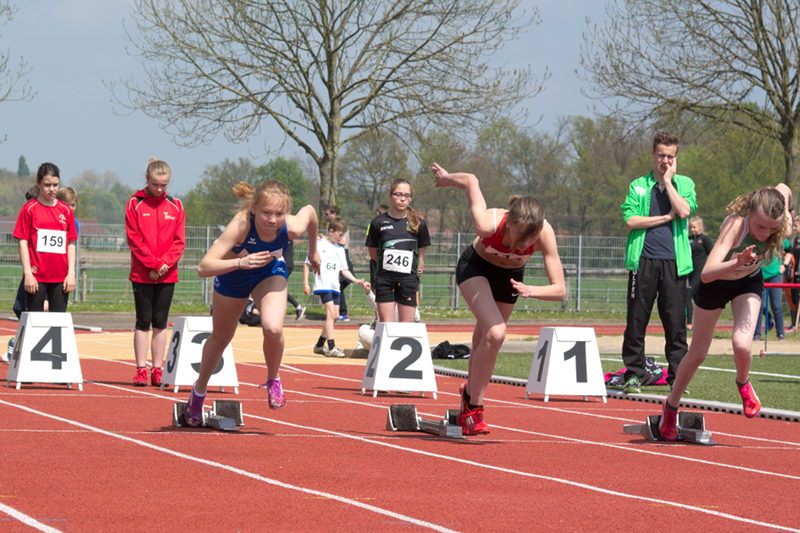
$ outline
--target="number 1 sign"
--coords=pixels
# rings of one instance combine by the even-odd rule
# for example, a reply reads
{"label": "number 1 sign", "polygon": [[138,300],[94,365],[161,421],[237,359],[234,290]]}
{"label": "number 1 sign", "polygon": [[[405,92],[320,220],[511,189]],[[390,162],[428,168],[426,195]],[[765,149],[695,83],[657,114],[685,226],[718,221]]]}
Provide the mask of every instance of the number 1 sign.
{"label": "number 1 sign", "polygon": [[373,396],[377,396],[377,391],[404,391],[423,392],[432,392],[435,400],[437,390],[426,327],[423,323],[377,322],[362,382],[361,395],[365,394],[367,389],[373,389]]}
{"label": "number 1 sign", "polygon": [[552,327],[542,328],[532,363],[526,389],[526,399],[532,393],[544,393],[544,400],[548,401],[550,395],[571,395],[587,397],[600,395],[605,403],[607,396],[594,328]]}
{"label": "number 1 sign", "polygon": [[83,381],[71,313],[43,312],[22,312],[16,335],[16,341],[10,361],[5,384],[10,387],[10,382],[15,381],[18,390],[22,383],[48,383],[77,384],[81,392]]}

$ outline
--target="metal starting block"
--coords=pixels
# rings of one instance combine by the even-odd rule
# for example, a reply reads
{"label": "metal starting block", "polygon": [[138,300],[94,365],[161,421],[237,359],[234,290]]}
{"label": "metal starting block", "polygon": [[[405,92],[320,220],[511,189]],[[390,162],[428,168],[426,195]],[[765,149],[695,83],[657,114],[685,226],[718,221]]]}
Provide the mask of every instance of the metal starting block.
{"label": "metal starting block", "polygon": [[[240,402],[233,400],[213,400],[211,411],[204,411],[202,427],[209,427],[217,430],[226,431],[235,431],[239,427],[244,425],[243,419],[243,415]],[[184,417],[187,406],[187,402],[179,402],[174,404],[173,409],[173,427],[191,427],[186,424]]]}
{"label": "metal starting block", "polygon": [[420,431],[447,438],[464,438],[461,427],[456,424],[456,417],[460,411],[456,410],[448,410],[445,418],[437,421],[433,421],[422,418],[417,415],[416,405],[412,404],[395,404],[390,406],[388,410],[387,429],[393,431]]}
{"label": "metal starting block", "polygon": [[[710,446],[717,445],[716,441],[713,441],[711,432],[705,430],[703,415],[699,413],[687,412],[678,412],[677,429],[678,441],[694,444]],[[661,415],[650,415],[644,424],[631,424],[625,425],[623,429],[626,434],[630,434],[643,435],[647,440],[654,441],[663,441],[658,429],[661,417]]]}

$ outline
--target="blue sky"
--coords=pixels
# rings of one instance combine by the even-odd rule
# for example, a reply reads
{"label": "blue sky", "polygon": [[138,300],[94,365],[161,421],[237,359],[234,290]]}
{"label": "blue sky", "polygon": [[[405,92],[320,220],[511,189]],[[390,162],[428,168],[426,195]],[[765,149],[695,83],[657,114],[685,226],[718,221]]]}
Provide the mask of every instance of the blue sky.
{"label": "blue sky", "polygon": [[[171,192],[180,195],[193,187],[207,165],[218,163],[226,158],[249,157],[260,163],[276,154],[267,151],[278,149],[284,139],[279,130],[265,123],[260,136],[245,144],[232,144],[220,138],[210,144],[192,148],[179,148],[156,121],[139,112],[124,114],[113,105],[112,97],[104,83],[141,77],[141,68],[137,59],[128,55],[124,21],[129,16],[130,0],[11,0],[17,8],[15,20],[0,29],[0,49],[10,51],[13,59],[22,55],[32,69],[29,80],[37,95],[30,101],[0,103],[0,134],[8,137],[0,146],[0,167],[16,171],[19,156],[23,154],[33,172],[40,162],[51,161],[59,165],[65,184],[88,168],[97,172],[114,171],[127,186],[142,187],[144,168],[149,157],[156,156],[168,162],[173,170]],[[540,95],[523,103],[529,112],[530,125],[540,118],[539,129],[549,130],[560,116],[592,115],[591,102],[581,94],[582,83],[576,75],[581,37],[586,27],[586,16],[596,23],[604,21],[604,2],[597,0],[522,0],[525,6],[539,6],[542,23],[508,45],[497,58],[498,64],[533,66],[536,72],[548,68],[552,75]],[[301,152],[288,141],[280,154],[291,158]]]}

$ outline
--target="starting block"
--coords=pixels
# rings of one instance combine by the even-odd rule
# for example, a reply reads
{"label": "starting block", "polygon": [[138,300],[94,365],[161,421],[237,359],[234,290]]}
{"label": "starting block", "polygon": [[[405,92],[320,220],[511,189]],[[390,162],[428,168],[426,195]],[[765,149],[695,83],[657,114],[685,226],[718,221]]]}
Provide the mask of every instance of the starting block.
{"label": "starting block", "polygon": [[[694,444],[712,446],[717,444],[712,438],[711,432],[705,430],[703,415],[699,413],[687,412],[678,412],[677,429],[678,441]],[[626,434],[634,434],[644,436],[647,440],[654,441],[663,441],[658,429],[661,417],[661,415],[651,415],[644,424],[631,424],[625,425],[623,429]]]}
{"label": "starting block", "polygon": [[[211,411],[203,411],[203,418],[202,427],[209,427],[213,429],[224,431],[235,431],[240,427],[244,425],[241,403],[234,400],[213,400]],[[187,402],[178,402],[173,405],[173,427],[191,427],[186,424],[184,417],[187,406]]]}
{"label": "starting block", "polygon": [[418,416],[415,404],[394,404],[389,407],[388,411],[387,426],[387,430],[396,431],[420,431],[447,438],[464,438],[462,428],[456,424],[456,418],[459,412],[458,410],[448,410],[445,418],[438,421],[427,420]]}

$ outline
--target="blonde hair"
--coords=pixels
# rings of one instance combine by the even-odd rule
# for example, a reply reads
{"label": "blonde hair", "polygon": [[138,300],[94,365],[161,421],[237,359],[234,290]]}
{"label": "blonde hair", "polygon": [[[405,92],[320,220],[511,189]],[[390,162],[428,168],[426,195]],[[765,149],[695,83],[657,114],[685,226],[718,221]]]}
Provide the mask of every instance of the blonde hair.
{"label": "blonde hair", "polygon": [[537,235],[541,232],[545,218],[544,210],[539,201],[532,197],[514,195],[509,198],[507,220],[508,223],[520,226],[520,235],[519,239],[522,240],[530,236]]}
{"label": "blonde hair", "polygon": [[704,226],[703,219],[698,216],[694,216],[689,219],[689,224],[694,223],[698,224],[699,233],[697,234],[701,234],[704,233]]}
{"label": "blonde hair", "polygon": [[329,232],[333,231],[337,231],[343,233],[347,231],[348,226],[344,219],[340,216],[336,216],[329,221],[328,226],[328,230]]}
{"label": "blonde hair", "polygon": [[728,214],[734,214],[744,217],[759,211],[772,220],[782,219],[782,224],[775,232],[771,234],[765,242],[767,249],[765,259],[770,260],[774,257],[780,257],[783,251],[783,238],[790,234],[790,225],[785,215],[786,211],[785,198],[779,191],[771,187],[766,187],[748,194],[739,195],[725,207]]}
{"label": "blonde hair", "polygon": [[259,183],[255,188],[249,183],[242,181],[238,182],[232,189],[233,193],[242,199],[239,207],[240,211],[245,211],[252,210],[259,205],[269,197],[276,196],[284,203],[285,207],[284,213],[290,213],[292,203],[288,189],[285,184],[277,180],[269,179]]}
{"label": "blonde hair", "polygon": [[169,166],[166,162],[153,157],[148,162],[146,170],[145,178],[147,179],[152,176],[159,175],[171,175],[171,170]]}
{"label": "blonde hair", "polygon": [[77,200],[78,196],[76,190],[70,187],[62,187],[57,191],[56,198],[68,204],[72,203],[77,204]]}
{"label": "blonde hair", "polygon": [[[417,233],[420,226],[420,217],[410,205],[407,208],[407,220],[408,230],[412,233]],[[408,185],[413,198],[413,187],[409,181],[402,178],[398,178],[391,183],[389,190],[390,194],[394,192],[397,187],[402,184]]]}

